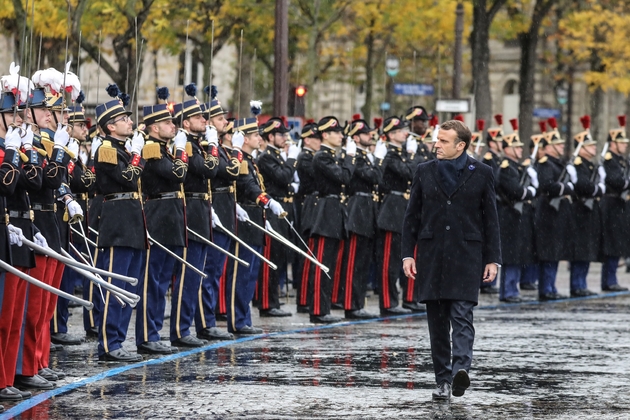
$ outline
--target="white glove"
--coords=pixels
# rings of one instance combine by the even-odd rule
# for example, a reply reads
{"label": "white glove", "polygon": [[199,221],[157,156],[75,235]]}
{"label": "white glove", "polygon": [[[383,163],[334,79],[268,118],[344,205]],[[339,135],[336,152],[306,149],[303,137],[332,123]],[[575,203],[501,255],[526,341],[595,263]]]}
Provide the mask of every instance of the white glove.
{"label": "white glove", "polygon": [[373,165],[374,163],[374,159],[375,159],[373,154],[372,153],[368,153],[367,156],[369,160]]}
{"label": "white glove", "polygon": [[299,176],[297,171],[295,171],[293,177],[293,181],[294,183],[298,183],[299,185],[300,181]]}
{"label": "white glove", "polygon": [[384,159],[387,154],[387,147],[384,142],[380,141],[379,140],[376,144],[374,152],[374,157],[378,159]]}
{"label": "white glove", "polygon": [[76,216],[81,216],[82,219],[84,215],[81,207],[76,201],[72,199],[73,200],[68,200],[66,203],[66,207],[68,211],[68,213],[71,219],[72,219]]}
{"label": "white glove", "polygon": [[212,227],[215,228],[219,227],[223,227],[223,226],[220,220],[213,209],[211,208],[212,223]]}
{"label": "white glove", "polygon": [[345,150],[346,148],[346,153],[350,156],[355,156],[357,148],[356,143],[350,138],[347,139]]}
{"label": "white glove", "polygon": [[243,133],[239,131],[236,131],[232,137],[232,145],[234,148],[241,149],[245,141]]}
{"label": "white glove", "polygon": [[[606,192],[606,185],[602,182],[601,181],[598,185],[599,189],[601,190],[602,194],[605,194]],[[595,196],[597,193],[597,189],[594,193]]]}
{"label": "white glove", "polygon": [[418,147],[418,143],[416,139],[410,136],[407,140],[406,145],[406,149],[409,154],[415,154],[417,151]]}
{"label": "white glove", "polygon": [[207,125],[206,127],[205,134],[205,138],[207,142],[211,145],[218,146],[218,134],[216,128],[212,126]]}
{"label": "white glove", "polygon": [[537,190],[532,186],[528,186],[527,189],[532,193],[532,197],[535,197],[536,195]]}
{"label": "white glove", "polygon": [[291,185],[294,191],[294,193],[298,193],[299,189],[299,183],[295,182],[294,182],[292,183],[291,184]]}
{"label": "white glove", "polygon": [[75,139],[71,139],[68,144],[67,147],[70,153],[73,155],[74,159],[78,158],[79,152],[79,144],[77,140]]}
{"label": "white glove", "polygon": [[531,166],[527,168],[527,173],[530,179],[531,184],[536,188],[540,187],[539,186],[538,175],[536,171],[533,167],[532,167]]}
{"label": "white glove", "polygon": [[274,232],[274,230],[271,225],[269,221],[270,220],[265,220],[265,226],[266,230],[270,232]]}
{"label": "white glove", "polygon": [[15,245],[22,246],[22,243],[23,233],[21,229],[10,224],[6,226],[9,234],[10,245]]}
{"label": "white glove", "polygon": [[24,129],[26,134],[22,138],[21,145],[27,150],[31,150],[34,136],[31,125],[26,126],[26,124],[23,124],[22,127]]}
{"label": "white glove", "polygon": [[87,164],[88,158],[87,152],[85,150],[81,149],[79,152],[79,158],[84,165]]}
{"label": "white glove", "polygon": [[577,183],[578,178],[577,177],[577,172],[575,166],[571,164],[569,164],[568,166],[567,164],[566,170],[569,175],[570,179],[573,184]]}
{"label": "white glove", "polygon": [[603,165],[601,165],[598,167],[598,171],[599,179],[601,183],[605,183],[606,178],[607,176],[606,171]]}
{"label": "white glove", "polygon": [[238,220],[242,222],[245,222],[250,219],[248,214],[237,202],[236,207],[236,215]]}
{"label": "white glove", "polygon": [[102,143],[102,139],[98,136],[93,139],[91,148],[90,155],[91,159],[94,159],[95,154],[97,150],[101,145]]}
{"label": "white glove", "polygon": [[144,136],[138,131],[136,131],[133,136],[132,140],[131,141],[131,152],[129,153],[134,153],[140,155],[141,155],[142,149],[143,148],[145,143]]}
{"label": "white glove", "polygon": [[48,246],[47,242],[43,235],[39,232],[35,234],[34,239],[35,244],[41,246],[39,247],[47,248]]}
{"label": "white glove", "polygon": [[131,146],[132,144],[130,139],[127,139],[125,142],[125,148],[127,152],[131,154],[132,152]]}
{"label": "white glove", "polygon": [[20,133],[20,129],[11,126],[7,132],[5,139],[5,148],[9,148],[11,149],[18,150],[22,143],[22,139]]}
{"label": "white glove", "polygon": [[288,158],[291,159],[297,159],[298,156],[301,150],[296,144],[291,144],[289,147],[287,154]]}
{"label": "white glove", "polygon": [[273,199],[270,199],[270,200],[265,208],[269,208],[276,216],[280,216],[284,211],[284,210],[280,203]]}
{"label": "white glove", "polygon": [[187,137],[186,133],[182,130],[179,130],[173,140],[173,143],[176,149],[185,150],[186,145],[187,141]]}
{"label": "white glove", "polygon": [[571,191],[571,192],[574,191],[575,188],[573,183],[571,182],[567,182],[566,185]]}
{"label": "white glove", "polygon": [[57,129],[54,135],[54,145],[59,147],[63,147],[67,146],[68,142],[69,142],[70,136],[67,130],[67,127],[63,125],[60,123],[58,123]]}

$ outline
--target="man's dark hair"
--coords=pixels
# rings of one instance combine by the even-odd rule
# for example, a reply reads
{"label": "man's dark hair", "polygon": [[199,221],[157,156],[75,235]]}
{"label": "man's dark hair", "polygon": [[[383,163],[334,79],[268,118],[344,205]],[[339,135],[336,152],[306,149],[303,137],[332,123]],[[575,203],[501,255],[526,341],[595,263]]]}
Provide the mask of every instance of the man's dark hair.
{"label": "man's dark hair", "polygon": [[460,142],[465,142],[465,150],[469,147],[471,140],[471,133],[469,129],[463,122],[456,120],[449,120],[440,125],[440,129],[447,130],[452,130],[456,131],[457,135],[455,145]]}
{"label": "man's dark hair", "polygon": [[104,134],[107,136],[111,135],[111,131],[109,130],[108,125],[115,125],[115,118],[112,118],[108,120],[101,128]]}

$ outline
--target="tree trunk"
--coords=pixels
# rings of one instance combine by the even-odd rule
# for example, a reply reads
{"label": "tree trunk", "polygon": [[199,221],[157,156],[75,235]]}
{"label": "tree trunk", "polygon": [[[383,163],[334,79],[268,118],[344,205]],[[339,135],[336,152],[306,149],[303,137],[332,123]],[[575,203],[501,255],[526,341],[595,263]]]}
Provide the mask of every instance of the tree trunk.
{"label": "tree trunk", "polygon": [[492,114],[492,100],[490,88],[489,73],[488,63],[490,59],[489,38],[489,29],[491,21],[486,10],[486,0],[474,1],[473,12],[473,30],[470,38],[470,42],[472,53],[472,58],[473,88],[476,114],[475,118],[490,121]]}
{"label": "tree trunk", "polygon": [[374,37],[371,31],[364,42],[367,48],[367,56],[365,66],[365,73],[366,77],[365,82],[365,104],[361,109],[364,119],[369,122],[371,120],[371,116],[373,96],[373,88],[374,70],[373,66],[374,54]]}

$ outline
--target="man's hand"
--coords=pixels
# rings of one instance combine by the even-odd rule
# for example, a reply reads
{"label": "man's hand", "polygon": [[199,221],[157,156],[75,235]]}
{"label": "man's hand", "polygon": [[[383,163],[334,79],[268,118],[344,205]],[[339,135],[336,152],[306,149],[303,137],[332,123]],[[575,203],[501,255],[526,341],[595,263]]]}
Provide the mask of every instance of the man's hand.
{"label": "man's hand", "polygon": [[485,283],[489,283],[493,281],[496,277],[497,276],[498,268],[496,264],[494,263],[490,263],[485,266],[484,273],[483,282]]}
{"label": "man's hand", "polygon": [[415,278],[416,274],[417,274],[415,260],[412,258],[407,258],[403,260],[403,267],[404,273],[407,278]]}

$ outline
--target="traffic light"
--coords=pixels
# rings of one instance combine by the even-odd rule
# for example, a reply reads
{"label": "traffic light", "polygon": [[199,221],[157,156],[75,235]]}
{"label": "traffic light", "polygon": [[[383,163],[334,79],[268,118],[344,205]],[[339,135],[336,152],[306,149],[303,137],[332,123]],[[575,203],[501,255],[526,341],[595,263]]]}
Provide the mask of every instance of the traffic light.
{"label": "traffic light", "polygon": [[290,116],[304,116],[305,110],[305,97],[308,91],[307,86],[303,85],[299,85],[291,87],[290,94],[288,99],[289,113]]}
{"label": "traffic light", "polygon": [[301,98],[304,97],[307,92],[307,88],[305,86],[301,85],[298,85],[295,90],[296,96]]}

